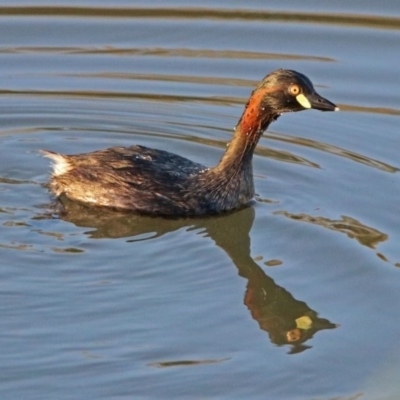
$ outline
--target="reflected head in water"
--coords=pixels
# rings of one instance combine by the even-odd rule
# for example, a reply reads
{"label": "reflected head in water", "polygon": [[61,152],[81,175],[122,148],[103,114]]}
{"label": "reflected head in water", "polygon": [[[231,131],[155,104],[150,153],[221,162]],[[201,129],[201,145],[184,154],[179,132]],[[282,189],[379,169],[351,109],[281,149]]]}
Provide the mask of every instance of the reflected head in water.
{"label": "reflected head in water", "polygon": [[339,108],[316,92],[310,80],[303,74],[290,70],[281,69],[268,74],[251,94],[244,111],[235,129],[234,136],[221,160],[215,167],[209,168],[172,153],[140,146],[116,147],[90,153],[74,155],[65,155],[43,150],[44,155],[54,161],[54,169],[49,187],[56,196],[64,195],[73,200],[95,206],[108,207],[154,215],[175,216],[193,216],[217,214],[246,206],[254,196],[254,188],[252,166],[252,156],[261,135],[267,127],[283,113],[314,109],[324,111],[335,111]]}
{"label": "reflected head in water", "polygon": [[260,267],[253,265],[252,272],[248,280],[244,301],[252,316],[258,323],[261,329],[267,332],[272,343],[279,346],[286,345],[291,345],[290,354],[295,354],[311,348],[304,343],[312,338],[314,334],[321,330],[337,328],[339,326],[326,319],[318,317],[318,314],[308,306],[305,302],[295,299],[290,292],[276,284]]}

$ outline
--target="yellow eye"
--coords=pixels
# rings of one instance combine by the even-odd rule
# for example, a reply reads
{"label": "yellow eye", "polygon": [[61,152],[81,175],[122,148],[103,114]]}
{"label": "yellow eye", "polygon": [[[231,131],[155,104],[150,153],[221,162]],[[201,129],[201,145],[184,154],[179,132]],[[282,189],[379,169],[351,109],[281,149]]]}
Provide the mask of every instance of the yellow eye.
{"label": "yellow eye", "polygon": [[300,93],[300,89],[299,85],[295,84],[294,84],[289,87],[289,93],[294,96],[296,96]]}

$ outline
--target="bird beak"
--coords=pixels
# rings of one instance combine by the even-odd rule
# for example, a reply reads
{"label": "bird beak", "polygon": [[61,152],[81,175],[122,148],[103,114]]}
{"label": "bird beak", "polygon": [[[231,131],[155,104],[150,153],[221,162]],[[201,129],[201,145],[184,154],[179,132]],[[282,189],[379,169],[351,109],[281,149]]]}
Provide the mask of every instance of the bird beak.
{"label": "bird beak", "polygon": [[296,95],[296,99],[300,105],[306,109],[315,109],[323,111],[339,111],[339,108],[334,104],[328,100],[324,98],[315,92],[306,95],[302,94]]}

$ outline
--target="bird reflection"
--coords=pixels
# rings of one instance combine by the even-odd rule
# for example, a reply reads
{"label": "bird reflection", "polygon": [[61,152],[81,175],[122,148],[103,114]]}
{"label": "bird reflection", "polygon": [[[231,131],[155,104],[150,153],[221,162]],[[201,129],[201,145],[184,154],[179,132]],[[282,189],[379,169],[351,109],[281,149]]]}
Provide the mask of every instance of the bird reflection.
{"label": "bird reflection", "polygon": [[326,319],[318,317],[317,312],[312,309],[304,302],[296,299],[285,289],[275,283],[253,259],[250,254],[250,230],[253,224],[255,213],[253,208],[249,207],[235,213],[206,218],[166,219],[88,207],[62,198],[63,208],[59,215],[63,220],[71,222],[78,226],[92,228],[85,233],[92,238],[112,238],[131,237],[130,241],[138,241],[156,237],[185,227],[196,229],[201,228],[202,233],[214,240],[215,244],[226,252],[238,269],[239,275],[247,280],[246,291],[244,297],[244,303],[261,329],[267,332],[271,342],[279,346],[290,345],[290,354],[299,353],[311,347],[304,344],[317,332],[324,329],[332,329],[338,326]]}
{"label": "bird reflection", "polygon": [[298,353],[308,348],[304,343],[311,338],[317,331],[325,329],[331,329],[339,326],[332,323],[327,319],[319,318],[317,313],[308,306],[305,302],[297,300],[286,290],[278,285],[268,276],[264,272],[260,267],[257,268],[253,266],[250,276],[245,276],[248,280],[244,301],[252,316],[258,323],[261,329],[268,332],[271,342],[277,345],[284,345],[288,344],[292,345],[290,352],[291,354]]}

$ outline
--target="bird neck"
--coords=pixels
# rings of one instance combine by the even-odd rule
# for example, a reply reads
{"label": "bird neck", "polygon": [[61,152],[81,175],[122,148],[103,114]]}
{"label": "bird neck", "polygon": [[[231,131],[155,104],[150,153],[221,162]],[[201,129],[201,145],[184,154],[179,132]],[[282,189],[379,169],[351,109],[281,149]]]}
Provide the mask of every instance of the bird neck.
{"label": "bird neck", "polygon": [[247,164],[251,164],[254,151],[262,133],[268,128],[269,124],[278,118],[279,114],[275,113],[272,111],[269,112],[264,108],[257,104],[258,98],[254,99],[254,94],[250,99],[238,124],[235,129],[234,136],[222,158],[216,168],[224,170],[228,169],[232,169],[236,170],[244,168]]}
{"label": "bird neck", "polygon": [[253,153],[261,135],[271,122],[277,118],[278,114],[271,109],[263,105],[262,98],[256,90],[252,95],[237,126],[232,140],[228,145],[227,149],[217,166],[209,170],[200,176],[208,190],[209,195],[219,204],[221,210],[229,210],[248,203],[254,196],[254,188],[252,164]]}

